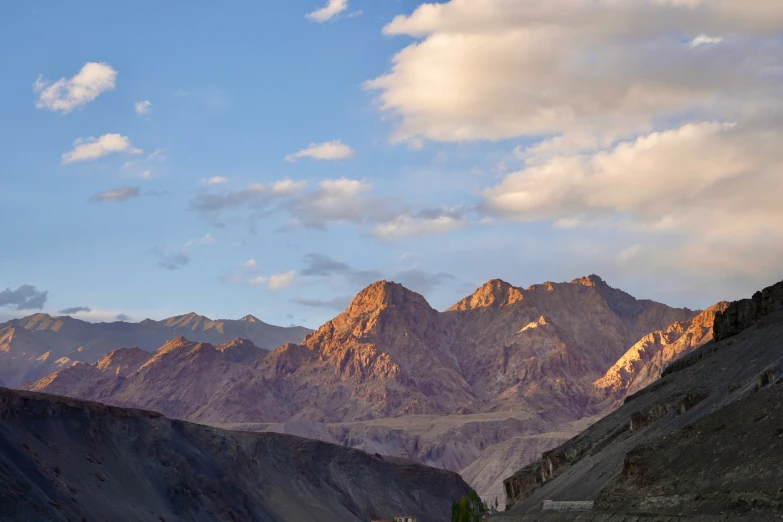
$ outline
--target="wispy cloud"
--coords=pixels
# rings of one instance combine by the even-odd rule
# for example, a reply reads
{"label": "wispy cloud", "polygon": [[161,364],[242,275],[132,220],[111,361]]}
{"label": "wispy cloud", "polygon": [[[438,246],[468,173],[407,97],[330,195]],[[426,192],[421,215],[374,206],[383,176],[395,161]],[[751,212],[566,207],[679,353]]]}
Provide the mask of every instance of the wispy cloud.
{"label": "wispy cloud", "polygon": [[210,232],[199,238],[189,240],[185,245],[186,247],[197,246],[212,245],[215,243],[215,239]]}
{"label": "wispy cloud", "polygon": [[113,153],[141,154],[144,150],[133,147],[128,137],[117,134],[105,134],[99,138],[91,137],[85,139],[81,137],[74,142],[74,148],[70,151],[63,154],[61,159],[63,164],[67,164],[96,159],[100,158]]}
{"label": "wispy cloud", "polygon": [[305,15],[307,19],[319,23],[325,22],[333,18],[348,9],[348,0],[328,0],[327,5]]}
{"label": "wispy cloud", "polygon": [[81,313],[88,313],[93,310],[88,306],[78,306],[76,307],[72,307],[59,310],[58,313],[68,315],[73,315]]}
{"label": "wispy cloud", "polygon": [[114,89],[117,72],[112,67],[105,63],[89,62],[82,67],[79,73],[68,79],[64,77],[53,83],[44,81],[40,75],[33,86],[34,92],[38,93],[38,99],[35,107],[60,112],[64,114],[68,113],[80,106],[88,104],[104,92]]}
{"label": "wispy cloud", "polygon": [[319,299],[297,298],[293,299],[292,302],[299,305],[311,308],[322,308],[341,311],[346,309],[352,299],[351,295],[324,300]]}
{"label": "wispy cloud", "polygon": [[26,284],[21,286],[14,290],[7,288],[0,292],[0,307],[10,307],[19,310],[30,310],[35,309],[42,310],[48,299],[48,291],[39,291],[35,286]]}
{"label": "wispy cloud", "polygon": [[339,140],[329,141],[331,142],[317,143],[312,143],[306,148],[295,153],[285,157],[285,161],[290,162],[295,162],[300,159],[305,158],[309,158],[317,160],[324,160],[331,161],[345,159],[353,157],[355,153],[353,149]]}
{"label": "wispy cloud", "polygon": [[97,193],[90,197],[90,201],[95,202],[120,202],[135,198],[140,195],[140,187],[122,187],[115,189],[109,190]]}
{"label": "wispy cloud", "polygon": [[332,258],[323,254],[317,253],[311,253],[303,257],[304,267],[301,271],[301,275],[305,276],[326,277],[339,276],[344,277],[354,285],[365,286],[373,282],[383,278],[382,272],[375,270],[365,270],[355,269],[346,263]]}

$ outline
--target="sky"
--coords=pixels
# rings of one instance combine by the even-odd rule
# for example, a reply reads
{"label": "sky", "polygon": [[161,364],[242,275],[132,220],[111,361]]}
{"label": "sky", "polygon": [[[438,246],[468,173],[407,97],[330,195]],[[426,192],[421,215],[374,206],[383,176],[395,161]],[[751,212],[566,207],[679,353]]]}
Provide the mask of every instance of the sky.
{"label": "sky", "polygon": [[424,295],[435,308],[444,309],[494,277],[522,287],[547,281],[567,281],[592,273],[635,296],[693,308],[746,296],[783,278],[783,5],[777,0],[456,0],[434,3],[403,0],[292,0],[285,2],[235,1],[230,7],[196,0],[187,2],[4,2],[0,4],[0,217],[0,320],[43,311],[93,321],[157,319],[193,311],[214,318],[238,318],[250,313],[271,324],[317,326],[339,313],[359,290],[377,279],[395,280]]}

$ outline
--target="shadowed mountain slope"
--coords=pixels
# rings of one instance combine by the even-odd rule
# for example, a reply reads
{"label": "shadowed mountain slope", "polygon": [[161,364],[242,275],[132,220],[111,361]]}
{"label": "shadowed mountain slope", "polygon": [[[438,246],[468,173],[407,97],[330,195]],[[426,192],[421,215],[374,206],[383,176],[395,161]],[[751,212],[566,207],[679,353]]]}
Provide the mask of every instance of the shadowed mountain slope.
{"label": "shadowed mountain slope", "polygon": [[403,514],[417,516],[421,520],[447,520],[452,502],[470,490],[457,474],[394,459],[377,458],[357,450],[286,435],[232,432],[168,419],[154,412],[118,408],[77,400],[0,388],[0,512],[5,520],[26,520],[223,521],[252,520],[262,522],[363,522]]}

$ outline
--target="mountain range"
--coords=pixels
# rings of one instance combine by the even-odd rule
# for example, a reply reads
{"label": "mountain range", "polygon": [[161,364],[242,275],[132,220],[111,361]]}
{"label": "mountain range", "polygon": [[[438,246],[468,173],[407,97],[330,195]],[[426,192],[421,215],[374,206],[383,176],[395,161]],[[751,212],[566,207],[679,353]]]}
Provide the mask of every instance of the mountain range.
{"label": "mountain range", "polygon": [[90,323],[66,316],[54,317],[47,314],[38,314],[0,324],[0,386],[15,387],[25,382],[36,380],[58,369],[67,367],[77,362],[94,363],[110,351],[120,348],[137,347],[144,350],[154,350],[176,336],[187,336],[190,340],[219,344],[230,342],[236,338],[244,338],[261,348],[269,350],[289,342],[296,342],[312,331],[302,327],[280,327],[266,324],[250,314],[239,320],[214,320],[192,313],[157,321],[149,319],[136,323],[118,321],[110,323]]}
{"label": "mountain range", "polygon": [[[580,419],[597,418],[618,406],[627,395],[655,380],[669,362],[691,351],[712,336],[712,319],[726,304],[699,312],[636,299],[593,275],[564,283],[546,283],[522,289],[500,280],[491,280],[442,313],[432,308],[422,296],[394,282],[379,281],[361,291],[342,314],[305,336],[301,343],[287,343],[272,350],[245,339],[213,344],[193,339],[193,332],[214,332],[218,329],[191,328],[191,333],[168,340],[153,351],[131,348],[116,349],[92,363],[71,363],[21,388],[125,406],[149,409],[177,418],[234,429],[290,433],[400,457],[464,473],[485,499],[502,496],[502,480],[512,467],[524,465],[541,451],[569,438]],[[514,459],[494,446],[515,438],[529,448]],[[168,320],[170,324],[201,324],[193,317]]]}

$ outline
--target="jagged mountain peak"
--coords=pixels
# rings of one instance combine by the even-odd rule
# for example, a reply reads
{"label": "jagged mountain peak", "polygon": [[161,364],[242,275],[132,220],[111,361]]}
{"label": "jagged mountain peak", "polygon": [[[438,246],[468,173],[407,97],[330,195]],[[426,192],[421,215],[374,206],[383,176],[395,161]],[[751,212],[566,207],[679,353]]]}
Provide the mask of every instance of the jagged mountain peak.
{"label": "jagged mountain peak", "polygon": [[210,318],[198,314],[194,312],[190,312],[190,313],[169,318],[162,321],[165,326],[191,328],[206,322],[213,322]]}
{"label": "jagged mountain peak", "polygon": [[523,300],[524,296],[522,290],[501,279],[492,279],[479,288],[469,296],[463,299],[451,307],[448,311],[458,310],[462,311],[480,308],[484,308],[506,306]]}
{"label": "jagged mountain peak", "polygon": [[179,349],[184,347],[188,348],[192,348],[200,344],[209,344],[207,343],[200,343],[194,342],[189,340],[183,336],[178,336],[173,338],[168,341],[155,352],[156,355],[159,355],[170,352],[174,350]]}
{"label": "jagged mountain peak", "polygon": [[607,284],[600,276],[593,274],[586,276],[572,280],[570,284],[577,284],[588,287],[607,286]]}
{"label": "jagged mountain peak", "polygon": [[254,316],[250,314],[248,314],[240,319],[240,321],[248,323],[260,323],[261,321],[257,318]]}
{"label": "jagged mountain peak", "polygon": [[110,352],[95,363],[96,368],[102,372],[116,373],[118,375],[126,374],[137,369],[148,360],[152,357],[152,354],[136,347],[125,348],[114,350]]}
{"label": "jagged mountain peak", "polygon": [[383,280],[373,283],[358,293],[349,306],[347,312],[353,315],[357,312],[366,312],[393,307],[401,308],[413,305],[426,305],[427,308],[431,308],[424,297],[400,284],[390,281]]}

